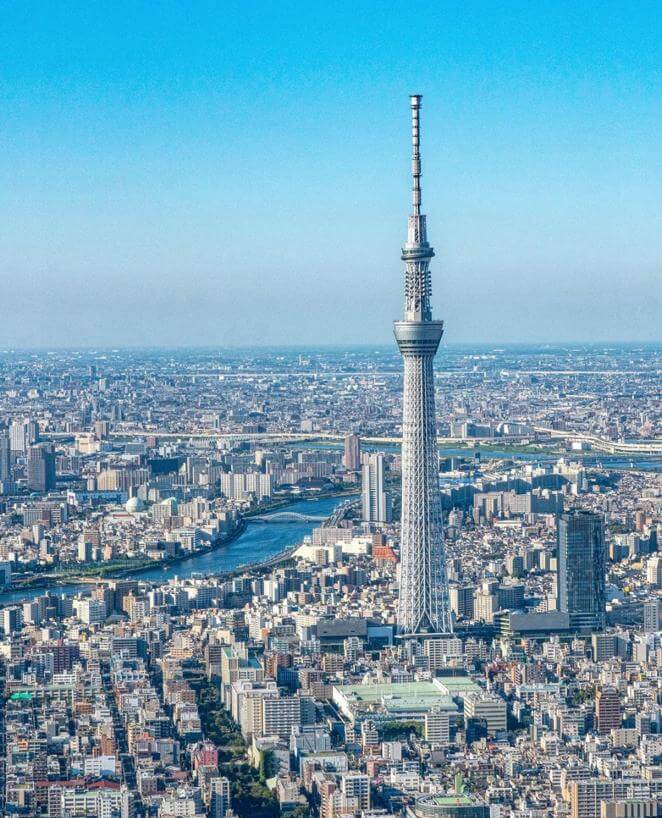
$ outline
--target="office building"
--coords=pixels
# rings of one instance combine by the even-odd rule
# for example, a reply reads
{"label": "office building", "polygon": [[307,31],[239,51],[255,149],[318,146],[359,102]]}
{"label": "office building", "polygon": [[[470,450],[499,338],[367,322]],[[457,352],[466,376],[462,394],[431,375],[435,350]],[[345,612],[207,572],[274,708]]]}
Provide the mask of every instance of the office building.
{"label": "office building", "polygon": [[402,437],[402,499],[400,588],[398,622],[400,634],[451,633],[452,629],[442,525],[442,509],[439,485],[433,361],[443,333],[443,321],[433,321],[430,299],[431,287],[429,264],[434,252],[427,240],[426,218],[421,212],[421,164],[419,146],[419,125],[421,95],[410,97],[412,118],[412,212],[408,220],[408,233],[401,257],[406,265],[404,318],[394,324],[394,333],[404,361],[404,383]]}
{"label": "office building", "polygon": [[591,634],[591,645],[593,661],[598,662],[602,662],[617,656],[627,658],[628,654],[629,642],[627,635],[620,635],[616,633],[599,633]]}
{"label": "office building", "polygon": [[54,490],[56,485],[55,456],[53,448],[51,444],[39,444],[30,447],[28,454],[28,490],[43,493]]}
{"label": "office building", "polygon": [[524,584],[513,582],[508,582],[500,585],[497,589],[497,604],[499,610],[522,610],[524,607]]}
{"label": "office building", "polygon": [[12,562],[4,560],[0,562],[0,587],[7,587],[11,586],[12,580]]}
{"label": "office building", "polygon": [[485,723],[488,735],[494,736],[507,730],[507,711],[506,702],[498,696],[481,692],[479,693],[472,692],[464,697],[464,711],[465,721],[481,721]]}
{"label": "office building", "polygon": [[557,541],[558,549],[557,608],[568,615],[571,629],[594,630],[603,628],[605,624],[605,548],[603,519],[598,515],[587,511],[574,510],[560,516],[558,522]]}

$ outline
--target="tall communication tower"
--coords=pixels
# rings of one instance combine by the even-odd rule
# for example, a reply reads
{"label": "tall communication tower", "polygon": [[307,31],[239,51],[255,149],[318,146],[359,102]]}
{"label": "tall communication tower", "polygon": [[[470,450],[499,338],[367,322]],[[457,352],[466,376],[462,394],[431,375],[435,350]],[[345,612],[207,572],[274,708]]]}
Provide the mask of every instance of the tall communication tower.
{"label": "tall communication tower", "polygon": [[426,217],[421,214],[420,94],[410,97],[412,120],[412,212],[408,220],[408,232],[402,255],[405,266],[405,291],[404,320],[394,322],[394,334],[404,361],[402,457],[401,567],[398,623],[400,636],[452,633],[438,472],[433,363],[443,332],[443,321],[433,320],[430,301],[431,287],[429,264],[434,252],[427,239]]}

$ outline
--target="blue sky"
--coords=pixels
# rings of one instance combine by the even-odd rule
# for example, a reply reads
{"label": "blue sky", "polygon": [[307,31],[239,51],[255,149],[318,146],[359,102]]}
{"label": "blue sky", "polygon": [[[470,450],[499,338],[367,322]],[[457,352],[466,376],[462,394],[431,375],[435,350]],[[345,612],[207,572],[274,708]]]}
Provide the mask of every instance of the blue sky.
{"label": "blue sky", "polygon": [[189,3],[11,2],[0,6],[0,346],[325,343],[390,342],[392,320],[402,312],[400,247],[405,235],[409,193],[409,92],[423,93],[423,202],[436,255],[433,265],[433,312],[446,320],[447,342],[660,340],[662,257],[662,18],[658,2],[467,2]]}

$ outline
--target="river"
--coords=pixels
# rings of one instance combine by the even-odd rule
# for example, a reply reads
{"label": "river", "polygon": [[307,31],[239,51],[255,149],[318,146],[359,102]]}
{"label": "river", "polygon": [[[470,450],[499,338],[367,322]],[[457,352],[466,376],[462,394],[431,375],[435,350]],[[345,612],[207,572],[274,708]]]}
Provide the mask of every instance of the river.
{"label": "river", "polygon": [[[302,522],[249,524],[241,535],[231,542],[213,551],[189,558],[167,568],[148,568],[131,574],[128,578],[157,581],[164,581],[175,576],[184,578],[196,574],[213,574],[232,570],[244,564],[265,561],[282,551],[300,543],[320,523]],[[355,495],[297,501],[281,509],[314,516],[329,516],[336,507],[350,499],[355,499]],[[57,594],[76,594],[90,586],[79,584],[70,584],[22,591],[0,592],[0,606],[20,603],[42,595],[48,590]]]}
{"label": "river", "polygon": [[[534,452],[520,452],[515,449],[511,450],[478,445],[474,447],[438,447],[440,458],[446,458],[454,456],[470,459],[479,454],[481,460],[508,459],[519,461],[546,463],[555,462],[562,458],[568,461],[581,462],[586,467],[595,467],[617,471],[628,470],[662,472],[662,456],[634,454],[630,456],[620,454],[616,455],[598,452],[589,453],[572,451],[553,453],[548,451]],[[362,450],[367,451],[400,452],[400,444],[396,443],[375,444],[371,443],[362,443]],[[341,449],[343,444],[335,441],[323,441],[319,442],[306,442],[298,444],[298,448],[334,448]]]}
{"label": "river", "polygon": [[[157,581],[176,576],[185,578],[195,573],[206,574],[218,573],[232,570],[243,564],[264,561],[284,550],[300,543],[319,523],[309,522],[249,524],[246,529],[236,540],[214,551],[190,558],[175,565],[164,568],[148,568],[130,575],[131,578]],[[563,455],[567,460],[582,460],[585,466],[597,466],[619,470],[630,469],[652,471],[662,471],[662,458],[654,457],[630,459],[621,455],[591,454],[569,452]],[[518,453],[480,448],[441,448],[440,457],[458,456],[470,458],[478,452],[483,460],[510,458],[521,461],[548,462],[557,460],[562,455],[549,453]],[[287,506],[287,510],[317,516],[329,516],[336,506],[348,500],[348,496],[299,501]],[[23,591],[0,592],[0,606],[19,603],[44,594],[47,589],[42,588]],[[80,584],[51,586],[56,593],[75,594],[88,587]],[[364,445],[365,450],[398,451],[400,447],[396,444]],[[341,444],[333,442],[302,444],[301,448],[340,448]]]}

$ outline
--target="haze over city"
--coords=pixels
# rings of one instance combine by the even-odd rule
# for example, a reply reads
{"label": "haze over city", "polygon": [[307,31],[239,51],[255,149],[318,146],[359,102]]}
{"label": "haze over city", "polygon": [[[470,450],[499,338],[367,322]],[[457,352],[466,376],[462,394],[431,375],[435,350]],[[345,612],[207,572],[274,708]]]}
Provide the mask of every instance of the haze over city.
{"label": "haze over city", "polygon": [[432,262],[434,310],[446,323],[445,342],[659,341],[662,171],[659,124],[662,120],[661,29],[658,3],[447,3],[389,4],[387,12],[370,3],[223,3],[152,4],[5,4],[0,11],[3,40],[0,69],[4,116],[0,137],[0,269],[3,299],[0,345],[6,347],[391,343],[390,323],[401,311],[399,254],[408,185],[406,98],[410,92],[424,93],[424,202],[437,253]]}

